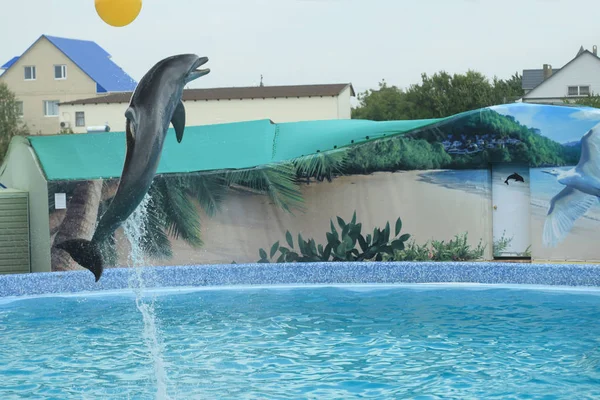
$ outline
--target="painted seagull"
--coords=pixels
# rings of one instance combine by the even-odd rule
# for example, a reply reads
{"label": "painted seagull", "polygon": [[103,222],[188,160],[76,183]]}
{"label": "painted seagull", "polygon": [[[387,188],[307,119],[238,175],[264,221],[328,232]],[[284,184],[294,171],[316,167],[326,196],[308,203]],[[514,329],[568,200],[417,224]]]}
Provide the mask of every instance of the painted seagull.
{"label": "painted seagull", "polygon": [[581,154],[579,162],[573,169],[562,171],[555,169],[543,172],[557,177],[557,181],[566,187],[551,199],[550,205],[543,229],[543,245],[549,247],[554,247],[565,238],[576,220],[581,217],[594,205],[598,204],[600,193],[600,122],[587,132],[581,139]]}

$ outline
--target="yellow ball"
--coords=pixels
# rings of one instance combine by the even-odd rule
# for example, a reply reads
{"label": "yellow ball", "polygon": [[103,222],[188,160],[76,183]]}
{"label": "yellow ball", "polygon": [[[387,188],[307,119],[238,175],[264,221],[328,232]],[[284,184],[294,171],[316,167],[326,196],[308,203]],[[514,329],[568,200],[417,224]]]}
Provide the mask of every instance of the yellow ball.
{"label": "yellow ball", "polygon": [[103,21],[112,26],[117,27],[122,27],[127,25],[134,21],[140,13],[142,6],[142,0],[95,0],[95,7],[98,14]]}

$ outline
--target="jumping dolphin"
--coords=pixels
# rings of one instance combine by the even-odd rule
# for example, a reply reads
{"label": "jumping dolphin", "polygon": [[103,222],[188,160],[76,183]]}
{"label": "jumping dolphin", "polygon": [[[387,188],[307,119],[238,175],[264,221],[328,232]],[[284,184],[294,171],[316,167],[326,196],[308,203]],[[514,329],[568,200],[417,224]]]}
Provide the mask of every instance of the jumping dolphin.
{"label": "jumping dolphin", "polygon": [[524,182],[524,181],[523,177],[518,174],[516,172],[508,176],[504,182],[505,183],[508,185],[509,184],[508,181],[512,179],[513,180],[517,181]]}
{"label": "jumping dolphin", "polygon": [[55,246],[69,253],[73,260],[93,273],[97,282],[101,277],[104,266],[99,244],[105,240],[126,221],[146,195],[153,181],[159,162],[166,134],[170,124],[174,127],[178,143],[182,140],[185,124],[185,110],[182,100],[183,89],[186,84],[209,73],[211,69],[197,69],[208,61],[208,57],[200,57],[194,54],[182,54],[165,58],[153,66],[144,76],[135,89],[125,114],[126,120],[126,154],[123,170],[116,193],[107,210],[102,216],[90,241],[83,239],[71,239],[60,243]]}

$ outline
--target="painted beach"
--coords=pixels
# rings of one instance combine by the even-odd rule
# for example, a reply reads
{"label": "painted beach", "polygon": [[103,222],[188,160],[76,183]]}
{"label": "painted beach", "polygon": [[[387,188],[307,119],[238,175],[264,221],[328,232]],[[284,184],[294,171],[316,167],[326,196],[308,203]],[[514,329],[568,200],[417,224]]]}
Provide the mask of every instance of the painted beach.
{"label": "painted beach", "polygon": [[[258,262],[260,248],[268,249],[276,241],[285,242],[285,232],[289,230],[295,238],[300,233],[305,239],[314,238],[317,243],[325,243],[331,220],[335,222],[338,216],[349,221],[356,209],[357,220],[363,224],[363,233],[390,222],[391,226],[399,216],[403,221],[403,232],[409,233],[416,243],[420,244],[433,240],[451,240],[457,235],[467,234],[468,243],[473,247],[481,242],[486,245],[483,258],[492,258],[492,208],[490,175],[488,170],[426,170],[428,171],[382,172],[366,175],[339,176],[331,182],[313,182],[302,187],[306,211],[292,214],[283,211],[263,195],[241,192],[227,196],[221,212],[210,218],[198,207],[201,216],[203,245],[201,249],[193,249],[182,240],[172,240],[173,258],[168,260],[168,264],[225,263]],[[576,260],[595,261],[595,245],[600,238],[600,207],[595,207],[576,223],[567,238],[555,248],[544,248],[541,240],[544,220],[551,198],[563,188],[552,176],[542,173],[540,169],[531,169],[531,251],[534,260]],[[126,264],[127,248],[121,248],[120,262]],[[153,260],[151,265],[162,265],[165,261]]]}

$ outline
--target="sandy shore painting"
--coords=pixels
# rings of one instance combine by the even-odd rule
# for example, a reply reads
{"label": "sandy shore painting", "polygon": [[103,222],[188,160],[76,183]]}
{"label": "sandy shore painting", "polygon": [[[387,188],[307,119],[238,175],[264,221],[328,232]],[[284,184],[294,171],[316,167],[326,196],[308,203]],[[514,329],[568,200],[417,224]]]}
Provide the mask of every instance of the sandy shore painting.
{"label": "sandy shore painting", "polygon": [[[488,108],[460,115],[437,125],[339,150],[242,171],[216,171],[156,177],[149,194],[145,234],[136,245],[142,249],[147,265],[172,265],[263,262],[325,261],[456,261],[489,260],[499,255],[516,254],[538,260],[600,260],[600,249],[593,245],[600,237],[600,206],[592,204],[567,227],[563,217],[577,209],[576,203],[566,208],[552,207],[552,200],[566,187],[556,171],[566,171],[578,164],[587,146],[595,145],[595,135],[584,136],[600,122],[600,114],[593,109],[515,104]],[[50,182],[50,226],[53,243],[72,237],[91,237],[95,225],[113,196],[118,181]],[[498,234],[498,218],[494,219],[498,187],[525,184],[519,195],[519,220],[502,222],[508,227],[506,237]],[[127,265],[131,247],[121,227],[102,249],[109,266]],[[503,183],[506,177],[493,178],[494,167],[525,164],[524,179]],[[81,268],[63,252],[52,247],[53,270]],[[67,211],[53,209],[53,195],[58,192],[67,194]],[[511,204],[511,198],[505,198],[502,204]],[[562,212],[558,219],[551,209]]]}

